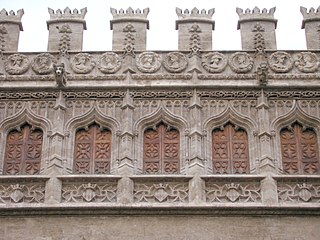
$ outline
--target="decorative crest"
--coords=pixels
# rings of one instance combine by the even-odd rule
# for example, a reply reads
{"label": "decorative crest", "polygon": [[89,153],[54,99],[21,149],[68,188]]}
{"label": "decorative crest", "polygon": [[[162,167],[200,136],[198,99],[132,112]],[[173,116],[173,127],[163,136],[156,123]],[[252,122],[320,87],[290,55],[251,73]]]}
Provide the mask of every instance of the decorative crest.
{"label": "decorative crest", "polygon": [[80,14],[79,12],[76,8],[72,11],[71,12],[70,8],[66,7],[63,11],[59,9],[55,12],[53,9],[49,8],[48,7],[48,11],[50,15],[50,20],[46,22],[49,30],[49,25],[50,23],[61,22],[76,22],[83,23],[85,31],[86,29],[86,23],[84,19],[87,12],[87,8],[83,8],[80,10]]}
{"label": "decorative crest", "polygon": [[18,24],[21,32],[22,31],[23,31],[22,25],[21,23],[21,19],[24,14],[24,10],[22,9],[18,10],[16,14],[12,9],[9,13],[3,8],[0,12],[0,23],[11,23]]}
{"label": "decorative crest", "polygon": [[314,21],[320,21],[320,5],[317,9],[311,8],[310,9],[308,13],[307,8],[301,6],[300,8],[300,12],[302,13],[304,19],[303,20],[302,25],[302,29],[306,28],[305,27],[305,22]]}
{"label": "decorative crest", "polygon": [[277,23],[277,21],[278,20],[274,19],[274,13],[276,9],[276,7],[271,8],[269,11],[265,8],[261,10],[257,7],[255,7],[251,12],[251,10],[247,8],[244,13],[243,9],[237,7],[236,10],[237,13],[239,17],[238,26],[237,28],[240,29],[240,24],[241,22],[252,21],[269,21]]}
{"label": "decorative crest", "polygon": [[213,15],[215,11],[215,9],[214,8],[210,9],[207,11],[204,9],[203,8],[200,12],[197,8],[193,8],[191,11],[191,12],[187,9],[186,8],[183,12],[181,8],[176,8],[176,13],[179,19],[192,18],[198,18],[207,19],[211,20]]}
{"label": "decorative crest", "polygon": [[113,15],[113,19],[126,18],[130,17],[128,18],[142,19],[146,19],[149,12],[150,11],[149,8],[145,8],[142,12],[139,8],[135,10],[134,10],[130,7],[125,11],[122,9],[121,8],[118,12],[116,9],[112,8],[110,8],[111,14]]}

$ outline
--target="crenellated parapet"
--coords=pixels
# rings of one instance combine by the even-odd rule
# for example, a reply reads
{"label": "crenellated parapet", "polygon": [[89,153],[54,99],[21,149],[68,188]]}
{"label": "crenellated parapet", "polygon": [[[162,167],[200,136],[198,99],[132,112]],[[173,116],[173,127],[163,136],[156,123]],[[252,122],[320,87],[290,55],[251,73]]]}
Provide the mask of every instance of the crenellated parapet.
{"label": "crenellated parapet", "polygon": [[112,7],[110,10],[113,18],[110,22],[110,29],[113,30],[113,34],[112,49],[118,51],[133,52],[134,50],[141,51],[146,50],[146,30],[149,29],[149,21],[147,18],[149,12],[149,8],[145,8],[142,12],[140,9],[133,10],[130,6],[125,12],[122,8],[118,11]]}
{"label": "crenellated parapet", "polygon": [[212,17],[215,11],[213,8],[208,10],[202,9],[201,11],[194,7],[190,12],[187,8],[183,12],[182,9],[176,8],[176,13],[178,17],[178,20],[176,20],[176,28],[179,32],[179,36],[178,49],[182,51],[190,51],[195,52],[203,50],[205,51],[212,50],[212,30],[214,30],[215,23]]}
{"label": "crenellated parapet", "polygon": [[300,28],[305,29],[307,48],[308,49],[320,49],[320,5],[317,9],[311,8],[310,7],[309,13],[306,7],[300,7],[300,12],[301,12],[303,16],[302,27]]}
{"label": "crenellated parapet", "polygon": [[47,21],[47,27],[49,31],[48,51],[58,51],[63,54],[69,51],[81,51],[83,43],[83,30],[86,30],[86,22],[84,19],[87,12],[87,8],[80,9],[80,13],[76,8],[72,11],[67,7],[62,12],[59,8],[56,12],[51,8],[47,8],[50,15],[50,20]]}
{"label": "crenellated parapet", "polygon": [[3,8],[0,12],[0,51],[18,51],[18,48],[20,31],[23,31],[22,22],[21,24],[21,19],[24,13],[23,9],[18,10],[16,14],[12,9],[9,13],[4,9]]}
{"label": "crenellated parapet", "polygon": [[237,29],[240,29],[241,33],[242,49],[245,50],[253,50],[264,51],[265,49],[269,49],[273,50],[277,49],[276,43],[276,39],[275,30],[277,26],[277,21],[274,17],[275,7],[271,8],[269,11],[265,8],[261,10],[256,6],[253,10],[247,9],[244,11],[240,8],[236,8],[236,11],[239,17]]}

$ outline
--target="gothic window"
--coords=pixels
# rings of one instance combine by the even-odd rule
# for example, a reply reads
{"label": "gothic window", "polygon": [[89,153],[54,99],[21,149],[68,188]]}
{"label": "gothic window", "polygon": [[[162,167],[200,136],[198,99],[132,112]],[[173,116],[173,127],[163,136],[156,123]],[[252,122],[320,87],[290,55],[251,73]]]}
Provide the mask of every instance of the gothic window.
{"label": "gothic window", "polygon": [[35,128],[28,124],[23,125],[23,126],[9,132],[7,138],[5,150],[4,167],[4,174],[13,174],[11,175],[20,174],[38,174],[40,170],[41,157],[42,153],[43,134],[42,130]]}
{"label": "gothic window", "polygon": [[244,174],[249,173],[249,164],[248,143],[248,139],[246,131],[244,129],[236,127],[230,123],[229,123],[224,126],[225,127],[214,129],[212,135],[212,154],[213,168],[213,172],[217,174]]}
{"label": "gothic window", "polygon": [[171,174],[179,173],[180,165],[179,163],[180,159],[180,152],[179,154],[180,146],[180,135],[178,130],[171,128],[163,123],[161,123],[152,129],[147,129],[144,133],[144,148],[143,153],[144,157],[144,172],[152,174],[156,173]]}
{"label": "gothic window", "polygon": [[290,174],[313,174],[320,173],[320,168],[319,159],[317,138],[316,134],[313,130],[309,128],[305,128],[298,123],[294,123],[293,125],[285,128],[281,130],[280,134],[283,169],[285,173]]}
{"label": "gothic window", "polygon": [[111,145],[112,135],[110,130],[101,128],[98,124],[93,124],[87,128],[79,129],[76,133],[75,140],[74,163],[74,172],[81,174],[102,174],[110,172],[111,152]]}

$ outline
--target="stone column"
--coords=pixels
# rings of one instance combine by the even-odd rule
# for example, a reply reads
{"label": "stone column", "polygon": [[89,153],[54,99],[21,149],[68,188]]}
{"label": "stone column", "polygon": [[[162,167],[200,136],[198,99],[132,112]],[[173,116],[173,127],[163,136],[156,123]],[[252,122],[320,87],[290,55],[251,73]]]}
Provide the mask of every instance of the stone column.
{"label": "stone column", "polygon": [[303,16],[302,27],[300,28],[305,29],[305,32],[307,46],[307,50],[312,49],[317,50],[315,49],[320,49],[320,5],[316,11],[314,8],[310,8],[309,12],[308,13],[307,8],[303,7],[300,7],[300,12],[301,12]]}
{"label": "stone column", "polygon": [[200,178],[200,174],[204,174],[204,166],[202,150],[203,150],[203,137],[201,129],[201,117],[202,115],[201,110],[202,108],[199,96],[197,94],[196,90],[195,90],[189,106],[190,120],[190,125],[191,127],[189,136],[190,140],[190,145],[189,160],[190,162],[188,168],[188,173],[194,176],[189,182],[190,202],[196,203],[200,203],[205,201],[205,194],[204,190],[205,188],[205,184],[204,180]]}
{"label": "stone column", "polygon": [[259,147],[260,151],[259,160],[259,166],[257,166],[259,173],[266,177],[261,182],[261,186],[262,200],[264,204],[268,205],[272,205],[277,203],[277,188],[276,181],[271,176],[276,173],[276,168],[273,156],[272,146],[272,142],[271,140],[273,136],[270,132],[269,127],[270,122],[269,121],[269,108],[267,99],[262,89],[261,95],[258,99],[258,105],[257,105],[259,124],[260,132],[258,135]]}
{"label": "stone column", "polygon": [[242,50],[259,50],[261,51],[266,49],[273,50],[277,49],[276,42],[276,37],[275,30],[277,26],[277,21],[274,17],[274,13],[276,9],[275,7],[271,8],[269,12],[264,8],[261,12],[259,8],[255,7],[252,11],[247,8],[244,13],[242,8],[236,8],[236,11],[239,16],[239,19],[237,29],[240,30],[241,34]]}
{"label": "stone column", "polygon": [[62,12],[59,8],[56,12],[48,7],[48,11],[50,15],[50,20],[47,21],[47,27],[49,31],[48,47],[48,51],[58,51],[62,53],[65,53],[69,51],[82,51],[83,41],[83,30],[86,30],[86,22],[84,18],[87,12],[87,8],[80,9],[80,13],[76,8],[72,12],[68,7]]}
{"label": "stone column", "polygon": [[0,12],[0,52],[3,51],[11,51],[15,52],[18,51],[19,37],[20,31],[23,31],[22,22],[21,24],[21,19],[24,13],[23,9],[18,10],[16,15],[14,11],[7,12],[4,8]]}
{"label": "stone column", "polygon": [[147,16],[149,12],[149,8],[145,8],[142,12],[140,9],[134,10],[132,8],[128,8],[125,12],[122,8],[118,12],[115,8],[111,8],[111,13],[114,19],[110,21],[110,29],[113,30],[113,34],[112,51],[123,51],[127,52],[142,51],[146,51],[146,30],[149,29],[149,21],[147,20]]}
{"label": "stone column", "polygon": [[132,129],[133,117],[134,106],[133,105],[133,101],[130,95],[129,91],[127,91],[126,95],[123,100],[122,109],[122,117],[123,129],[120,136],[120,147],[119,145],[120,150],[119,159],[118,174],[122,176],[118,183],[118,202],[124,204],[129,203],[133,201],[132,197],[133,191],[133,181],[128,177],[134,173],[133,152],[133,133]]}
{"label": "stone column", "polygon": [[193,8],[190,13],[188,9],[183,12],[180,8],[176,8],[176,13],[178,17],[178,20],[176,20],[176,28],[179,32],[178,39],[179,37],[178,44],[178,51],[190,51],[195,52],[204,51],[208,51],[212,50],[212,31],[214,28],[215,23],[212,19],[212,15],[214,14],[214,9],[210,9],[207,13],[204,9],[200,12],[197,8]]}

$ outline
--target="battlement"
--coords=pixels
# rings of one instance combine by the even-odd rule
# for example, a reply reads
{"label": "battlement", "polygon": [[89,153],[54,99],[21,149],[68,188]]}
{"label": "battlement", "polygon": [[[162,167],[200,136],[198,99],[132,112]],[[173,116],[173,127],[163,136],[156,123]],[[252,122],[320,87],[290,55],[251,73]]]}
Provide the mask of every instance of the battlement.
{"label": "battlement", "polygon": [[147,23],[147,29],[149,29],[149,22],[147,19],[150,9],[148,8],[146,8],[141,11],[139,8],[135,10],[130,7],[126,10],[126,11],[122,9],[118,10],[114,9],[115,8],[110,8],[110,11],[113,17],[113,20],[110,21],[110,29],[113,30],[113,25],[114,23],[131,21]]}
{"label": "battlement", "polygon": [[83,8],[80,10],[80,14],[79,11],[76,9],[75,8],[72,12],[71,9],[68,7],[66,7],[63,11],[59,9],[55,12],[53,9],[49,8],[48,7],[48,11],[50,15],[50,20],[47,21],[47,26],[49,30],[49,24],[53,23],[64,22],[76,22],[83,23],[84,27],[85,30],[86,28],[86,23],[84,19],[87,12],[87,8]]}
{"label": "battlement", "polygon": [[252,11],[248,8],[244,11],[240,8],[236,8],[236,11],[239,17],[239,19],[237,29],[240,29],[240,25],[242,22],[255,21],[265,21],[274,22],[276,28],[277,21],[278,20],[274,19],[274,13],[276,9],[276,7],[271,8],[269,11],[265,8],[264,7],[261,11],[258,7],[255,7]]}
{"label": "battlement", "polygon": [[0,12],[0,24],[5,23],[7,23],[18,24],[19,26],[20,31],[23,31],[22,22],[21,24],[21,19],[24,14],[24,10],[22,9],[18,10],[16,14],[12,9],[9,13],[4,9],[3,8]]}
{"label": "battlement", "polygon": [[310,9],[308,13],[307,8],[303,7],[300,7],[300,12],[302,13],[303,17],[304,18],[302,22],[302,27],[300,28],[304,29],[305,27],[305,23],[307,22],[316,21],[320,21],[320,5],[317,9],[311,8]]}
{"label": "battlement", "polygon": [[210,9],[207,12],[205,9],[199,10],[195,7],[190,11],[187,9],[185,9],[182,13],[182,9],[178,8],[176,8],[176,12],[179,19],[192,18],[201,18],[211,19],[215,11],[215,9],[214,8]]}

